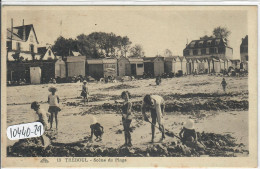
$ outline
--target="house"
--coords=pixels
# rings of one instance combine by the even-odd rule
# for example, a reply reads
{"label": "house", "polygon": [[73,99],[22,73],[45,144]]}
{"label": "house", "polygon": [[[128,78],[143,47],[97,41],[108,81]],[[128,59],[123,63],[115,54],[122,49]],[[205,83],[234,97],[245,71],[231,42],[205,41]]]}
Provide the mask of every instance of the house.
{"label": "house", "polygon": [[240,54],[241,64],[240,68],[243,69],[248,70],[248,35],[246,35],[244,39],[243,37],[242,40],[240,47]]}
{"label": "house", "polygon": [[131,67],[129,59],[125,57],[120,57],[118,60],[118,75],[119,77],[126,76],[131,76]]}
{"label": "house", "polygon": [[78,76],[82,75],[80,76],[85,76],[86,74],[86,57],[84,56],[68,56],[67,59],[66,64],[67,62],[67,76],[70,77]]}
{"label": "house", "polygon": [[38,47],[39,43],[36,34],[35,30],[32,24],[28,25],[21,25],[23,26],[12,27],[7,29],[7,40],[6,44],[7,48],[7,59],[8,61],[12,61],[20,59],[27,60],[33,60],[38,54]]}
{"label": "house", "polygon": [[50,82],[48,81],[52,78],[55,78],[55,61],[51,61],[47,60],[48,61],[43,61],[35,60],[37,61],[19,62],[7,62],[7,80],[10,81],[18,81],[21,79],[25,79],[26,82],[31,83],[38,84],[39,82],[39,76],[41,80],[41,83]]}
{"label": "house", "polygon": [[144,62],[142,58],[130,58],[128,59],[131,66],[130,69],[131,67],[131,76],[143,76],[144,72]]}
{"label": "house", "polygon": [[164,58],[159,56],[155,56],[157,57],[147,57],[143,58],[144,62],[144,72],[149,75],[156,76],[162,75],[164,72]]}
{"label": "house", "polygon": [[188,44],[186,44],[186,46],[184,50],[183,51],[183,55],[188,59],[194,58],[195,59],[202,59],[209,58],[212,56],[217,57],[221,59],[225,58],[230,59],[232,59],[233,54],[233,50],[232,48],[228,46],[228,42],[222,38],[211,38],[209,39],[193,40]]}
{"label": "house", "polygon": [[48,47],[39,47],[38,50],[39,55],[38,55],[34,58],[37,60],[53,60],[57,59],[53,52],[51,48],[51,46],[46,46]]}

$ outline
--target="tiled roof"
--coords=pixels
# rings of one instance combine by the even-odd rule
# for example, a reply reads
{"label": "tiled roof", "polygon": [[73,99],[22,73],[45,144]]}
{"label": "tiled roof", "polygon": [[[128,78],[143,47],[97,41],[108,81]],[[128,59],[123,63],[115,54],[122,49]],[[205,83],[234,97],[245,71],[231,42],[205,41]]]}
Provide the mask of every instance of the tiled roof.
{"label": "tiled roof", "polygon": [[13,40],[22,41],[24,41],[23,36],[23,32],[25,28],[25,41],[27,41],[29,37],[30,31],[32,30],[35,34],[36,40],[38,44],[38,41],[34,28],[32,24],[29,25],[20,26],[16,27],[13,27],[13,35],[11,32],[11,28],[7,28],[7,39],[11,39],[11,36]]}

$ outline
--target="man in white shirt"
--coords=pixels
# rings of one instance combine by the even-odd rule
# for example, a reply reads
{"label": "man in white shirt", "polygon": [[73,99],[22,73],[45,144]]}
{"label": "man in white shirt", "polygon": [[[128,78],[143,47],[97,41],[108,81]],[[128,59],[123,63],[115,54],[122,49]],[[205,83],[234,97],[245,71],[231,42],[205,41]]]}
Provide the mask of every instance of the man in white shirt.
{"label": "man in white shirt", "polygon": [[152,138],[151,142],[153,143],[154,141],[154,137],[156,121],[157,121],[159,125],[159,129],[162,133],[162,137],[161,140],[162,142],[165,138],[165,135],[163,123],[163,117],[164,113],[165,103],[164,99],[161,96],[157,95],[146,95],[143,100],[142,107],[142,113],[145,121],[149,122],[149,120],[145,113],[147,109],[151,111],[151,116],[152,120],[151,124],[152,134]]}

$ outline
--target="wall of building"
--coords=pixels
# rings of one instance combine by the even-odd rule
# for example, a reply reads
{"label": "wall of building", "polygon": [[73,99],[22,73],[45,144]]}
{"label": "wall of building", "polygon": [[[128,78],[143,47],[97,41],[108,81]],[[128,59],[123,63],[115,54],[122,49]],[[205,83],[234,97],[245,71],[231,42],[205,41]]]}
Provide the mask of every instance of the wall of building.
{"label": "wall of building", "polygon": [[85,61],[81,61],[77,62],[67,62],[67,67],[68,77],[78,76],[80,75],[85,76]]}
{"label": "wall of building", "polygon": [[155,59],[154,62],[154,75],[157,76],[162,75],[164,72],[164,61],[163,60]]}

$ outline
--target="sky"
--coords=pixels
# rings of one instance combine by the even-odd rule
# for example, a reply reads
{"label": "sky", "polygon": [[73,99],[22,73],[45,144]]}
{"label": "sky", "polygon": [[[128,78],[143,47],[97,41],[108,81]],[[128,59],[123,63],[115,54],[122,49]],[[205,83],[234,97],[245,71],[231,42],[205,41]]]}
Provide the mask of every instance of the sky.
{"label": "sky", "polygon": [[31,6],[26,8],[18,8],[13,9],[5,7],[7,14],[6,21],[7,27],[11,27],[11,18],[13,18],[14,26],[18,26],[22,25],[22,20],[24,19],[25,24],[33,24],[37,35],[38,40],[43,46],[47,43],[54,44],[55,40],[61,35],[66,38],[75,38],[80,34],[89,34],[93,32],[111,32],[121,36],[128,36],[133,44],[142,44],[146,57],[151,57],[159,54],[163,55],[165,49],[170,49],[174,55],[178,55],[182,56],[186,43],[205,35],[211,35],[214,28],[220,26],[225,27],[232,32],[229,38],[229,44],[233,49],[233,59],[240,59],[240,49],[241,39],[248,34],[247,30],[248,26],[247,21],[247,11],[242,8],[237,10],[233,10],[229,7],[221,8],[216,7],[212,8],[190,7],[184,7],[180,8],[172,7],[98,7],[66,7],[62,8],[46,7],[35,7]]}

